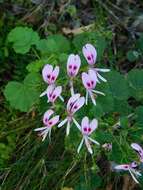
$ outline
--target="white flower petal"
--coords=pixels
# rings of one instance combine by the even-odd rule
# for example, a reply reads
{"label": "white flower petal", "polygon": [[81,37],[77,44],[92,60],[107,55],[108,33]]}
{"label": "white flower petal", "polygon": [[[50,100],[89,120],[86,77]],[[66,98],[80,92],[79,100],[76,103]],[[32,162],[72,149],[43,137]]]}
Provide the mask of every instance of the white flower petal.
{"label": "white flower petal", "polygon": [[68,119],[67,118],[65,119],[58,124],[58,128],[62,127],[67,121]]}
{"label": "white flower petal", "polygon": [[79,154],[81,147],[82,149],[83,141],[84,143],[84,138],[83,137],[78,147],[77,151]]}
{"label": "white flower petal", "polygon": [[39,95],[41,96],[39,97],[42,97],[46,95],[47,93],[47,89]]}
{"label": "white flower petal", "polygon": [[92,92],[96,93],[94,94],[99,94],[105,96],[105,94],[103,92],[95,90],[92,90]]}
{"label": "white flower petal", "polygon": [[84,137],[86,146],[88,150],[89,153],[92,154],[93,154],[93,152],[90,144],[87,137]]}
{"label": "white flower petal", "polygon": [[89,93],[93,104],[96,105],[96,102],[94,97],[91,91],[90,93]]}
{"label": "white flower petal", "polygon": [[64,102],[64,98],[60,95],[59,97],[62,102]]}
{"label": "white flower petal", "polygon": [[33,130],[35,131],[39,131],[47,129],[47,127],[40,127],[42,128],[37,128]]}
{"label": "white flower petal", "polygon": [[81,127],[75,119],[73,117],[73,121],[74,123],[81,132]]}
{"label": "white flower petal", "polygon": [[110,72],[110,69],[105,69],[99,68],[95,68],[96,71],[103,72]]}
{"label": "white flower petal", "polygon": [[100,143],[99,143],[95,140],[89,137],[88,138],[89,140],[95,144],[100,145]]}
{"label": "white flower petal", "polygon": [[87,106],[88,102],[88,91],[86,89],[86,96],[85,103]]}
{"label": "white flower petal", "polygon": [[97,72],[97,75],[103,82],[107,82],[107,80],[98,73]]}
{"label": "white flower petal", "polygon": [[129,167],[129,171],[133,179],[136,183],[140,183],[138,181],[132,172],[132,171]]}
{"label": "white flower petal", "polygon": [[66,136],[68,136],[70,132],[70,122],[68,120],[66,131]]}

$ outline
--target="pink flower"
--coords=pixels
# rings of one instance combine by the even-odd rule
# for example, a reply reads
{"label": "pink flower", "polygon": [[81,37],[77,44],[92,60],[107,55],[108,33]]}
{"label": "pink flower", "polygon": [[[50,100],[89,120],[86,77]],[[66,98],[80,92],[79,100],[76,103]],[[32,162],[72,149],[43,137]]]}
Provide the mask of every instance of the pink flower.
{"label": "pink flower", "polygon": [[71,122],[73,121],[76,126],[78,127],[79,125],[78,123],[73,116],[74,116],[75,112],[76,112],[84,105],[85,99],[84,97],[80,97],[80,94],[75,94],[68,100],[67,107],[67,116],[63,121],[59,123],[58,127],[62,127],[66,122],[67,124],[66,133],[67,137],[69,135]]}
{"label": "pink flower", "polygon": [[117,170],[121,171],[119,170],[128,171],[130,173],[133,179],[136,183],[139,183],[137,179],[136,178],[141,176],[141,173],[136,170],[137,164],[134,162],[130,163],[132,164],[127,164],[117,165],[113,168],[116,170]]}
{"label": "pink flower", "polygon": [[53,126],[57,124],[59,120],[59,115],[53,116],[55,117],[50,118],[54,113],[54,111],[50,109],[51,110],[46,111],[43,117],[43,122],[45,126],[45,127],[38,128],[33,131],[40,131],[40,136],[44,137],[42,139],[43,142],[48,134],[49,132],[49,139],[51,135],[51,130]]}
{"label": "pink flower", "polygon": [[136,152],[137,150],[138,155],[139,153],[140,161],[143,162],[143,151],[142,147],[138,144],[136,143],[132,143],[131,146]]}
{"label": "pink flower", "polygon": [[63,101],[63,99],[61,95],[62,89],[62,87],[60,86],[57,87],[53,85],[49,85],[46,91],[45,91],[39,96],[41,97],[45,95],[47,95],[48,99],[48,102],[54,103],[58,97]]}
{"label": "pink flower", "polygon": [[81,61],[79,55],[70,54],[68,58],[67,65],[67,72],[70,78],[71,76],[72,78],[76,76],[78,73],[81,63]]}
{"label": "pink flower", "polygon": [[84,56],[88,63],[88,64],[93,65],[95,64],[97,56],[97,52],[94,46],[90,44],[85,44],[87,45],[83,46],[82,51]]}
{"label": "pink flower", "polygon": [[89,153],[91,154],[93,153],[90,142],[94,143],[95,144],[100,145],[99,143],[90,137],[88,136],[91,135],[93,131],[97,129],[98,125],[98,121],[95,119],[93,119],[90,123],[88,117],[84,117],[82,120],[81,124],[81,128],[80,126],[78,127],[81,132],[83,136],[83,137],[77,151],[79,153],[82,146],[85,141],[85,144]]}
{"label": "pink flower", "polygon": [[112,143],[106,143],[101,146],[107,151],[111,151],[112,149]]}
{"label": "pink flower", "polygon": [[88,73],[83,72],[82,75],[82,80],[83,84],[86,89],[86,106],[88,101],[88,96],[89,94],[94,105],[96,105],[95,96],[94,98],[94,93],[98,94],[105,95],[105,94],[99,91],[93,89],[96,87],[97,81],[97,77],[95,73],[91,68],[88,72]]}
{"label": "pink flower", "polygon": [[56,80],[59,74],[59,66],[56,66],[53,70],[53,66],[48,64],[46,65],[45,65],[42,71],[43,80],[50,85],[55,83]]}
{"label": "pink flower", "polygon": [[[97,56],[97,52],[95,48],[92,44],[87,44],[84,46],[83,47],[82,51],[85,58],[90,66],[92,66],[96,63]],[[110,70],[110,69],[94,68],[92,67],[92,68],[95,72],[97,76],[97,78],[101,79],[102,81],[107,82],[107,80],[98,73],[101,72],[109,72]],[[99,82],[98,79],[97,81]]]}

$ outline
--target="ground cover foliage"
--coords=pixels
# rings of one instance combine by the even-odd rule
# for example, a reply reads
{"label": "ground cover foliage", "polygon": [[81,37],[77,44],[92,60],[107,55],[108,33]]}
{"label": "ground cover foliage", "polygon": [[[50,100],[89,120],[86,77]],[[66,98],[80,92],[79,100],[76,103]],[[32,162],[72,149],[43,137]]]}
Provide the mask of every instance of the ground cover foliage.
{"label": "ground cover foliage", "polygon": [[[131,143],[135,142],[139,144],[143,147],[142,124],[143,126],[143,91],[142,48],[143,41],[142,20],[141,10],[143,6],[141,2],[128,1],[125,4],[121,1],[111,2],[113,1],[86,1],[71,1],[55,1],[51,2],[43,1],[4,1],[0,1],[1,19],[0,18],[1,37],[0,41],[1,85],[1,91],[0,100],[1,104],[0,121],[1,140],[0,145],[0,159],[1,189],[7,190],[12,189],[32,190],[61,189],[71,188],[76,190],[115,189],[142,189],[143,185],[143,181],[142,176],[138,179],[140,183],[136,184],[127,172],[117,172],[113,169],[116,164],[130,163],[135,160],[139,165],[139,170],[143,173],[142,165],[139,161],[139,157],[131,147]],[[90,155],[84,147],[78,155],[77,148],[81,139],[81,135],[73,125],[71,128],[70,136],[66,137],[64,127],[60,129],[54,127],[52,133],[51,142],[47,138],[43,143],[34,131],[35,128],[42,127],[42,117],[44,113],[50,106],[47,102],[46,97],[41,99],[39,97],[40,93],[46,88],[46,84],[42,81],[41,71],[45,64],[59,65],[60,69],[60,73],[56,83],[63,86],[63,91],[62,95],[66,102],[70,96],[69,85],[69,79],[66,73],[67,58],[70,53],[77,53],[81,56],[82,65],[79,73],[74,82],[75,90],[85,96],[85,91],[81,82],[81,73],[87,70],[88,65],[82,54],[82,47],[87,43],[91,43],[97,48],[97,67],[102,68],[111,68],[110,72],[104,75],[108,82],[97,85],[97,89],[105,93],[105,97],[99,96],[97,99],[97,105],[95,106],[90,103],[79,111],[76,115],[76,120],[80,121],[86,114],[90,119],[97,118],[99,122],[98,130],[91,136],[102,144],[112,143],[112,150],[107,151],[102,147],[93,146],[94,155]],[[65,117],[65,109],[62,102],[58,101],[56,104],[56,113],[60,114],[62,119]],[[126,10],[126,14],[122,13]]]}

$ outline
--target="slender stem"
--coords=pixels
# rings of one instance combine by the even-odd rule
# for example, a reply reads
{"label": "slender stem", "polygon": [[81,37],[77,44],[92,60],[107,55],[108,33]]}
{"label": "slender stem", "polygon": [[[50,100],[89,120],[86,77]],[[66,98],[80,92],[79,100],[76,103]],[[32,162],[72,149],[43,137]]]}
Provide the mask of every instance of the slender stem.
{"label": "slender stem", "polygon": [[71,96],[75,95],[74,94],[73,81],[71,78],[70,82],[70,86]]}

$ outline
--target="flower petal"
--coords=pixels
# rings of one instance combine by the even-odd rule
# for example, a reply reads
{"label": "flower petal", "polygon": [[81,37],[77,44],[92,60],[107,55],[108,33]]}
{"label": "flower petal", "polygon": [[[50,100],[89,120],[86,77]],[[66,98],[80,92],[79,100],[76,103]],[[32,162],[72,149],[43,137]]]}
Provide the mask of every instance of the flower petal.
{"label": "flower petal", "polygon": [[95,88],[97,81],[98,81],[96,73],[94,70],[90,69],[88,72],[89,74],[90,80],[92,84],[92,89]]}
{"label": "flower petal", "polygon": [[90,125],[91,131],[88,133],[91,134],[96,128],[97,130],[98,124],[98,120],[97,119],[93,119],[90,124],[89,127]]}
{"label": "flower petal", "polygon": [[58,126],[59,128],[63,126],[67,121],[68,119],[67,118],[65,119],[58,124]]}
{"label": "flower petal", "polygon": [[59,74],[59,66],[56,66],[53,71],[51,77],[51,82],[54,83],[57,78]]}
{"label": "flower petal", "polygon": [[53,70],[53,66],[48,64],[46,65],[45,65],[42,71],[43,80],[47,83],[49,84],[50,82],[50,76]]}
{"label": "flower petal", "polygon": [[59,86],[55,88],[52,94],[52,102],[54,102],[57,98],[58,97],[59,97],[62,91],[62,87],[60,86]]}
{"label": "flower petal", "polygon": [[77,100],[80,96],[79,92],[78,94],[75,94],[71,97],[70,98],[68,101],[67,106],[67,110],[71,110],[72,107],[75,101],[77,101]]}
{"label": "flower petal", "polygon": [[82,133],[87,135],[88,134],[89,124],[89,120],[87,116],[85,116],[82,120],[81,124],[82,132]]}
{"label": "flower petal", "polygon": [[54,111],[50,109],[48,110],[44,113],[43,120],[43,122],[46,126],[48,123],[49,119],[54,112]]}
{"label": "flower petal", "polygon": [[121,164],[123,165],[118,165],[114,167],[116,170],[121,170],[128,171],[130,167],[129,166],[128,164]]}
{"label": "flower petal", "polygon": [[68,121],[66,129],[66,136],[68,136],[70,132],[70,122]]}
{"label": "flower petal", "polygon": [[52,97],[54,89],[54,86],[53,85],[49,85],[47,89],[47,96],[50,103],[52,101]]}
{"label": "flower petal", "polygon": [[57,124],[59,120],[59,115],[57,115],[55,116],[49,120],[48,125],[51,127]]}
{"label": "flower petal", "polygon": [[103,82],[107,82],[107,80],[98,73],[97,72],[97,75]]}
{"label": "flower petal", "polygon": [[42,128],[37,128],[33,130],[35,131],[39,131],[47,129],[47,127],[40,127]]}
{"label": "flower petal", "polygon": [[110,72],[110,69],[105,69],[99,68],[95,68],[96,71],[103,72]]}
{"label": "flower petal", "polygon": [[82,149],[83,141],[84,143],[84,138],[83,137],[78,147],[77,151],[79,154],[81,147]]}
{"label": "flower petal", "polygon": [[93,154],[93,152],[91,146],[87,137],[84,137],[86,146],[88,150],[89,153],[92,154]]}
{"label": "flower petal", "polygon": [[143,158],[143,151],[142,147],[138,144],[136,143],[132,143],[131,146],[133,149],[137,151],[141,158],[142,160]]}
{"label": "flower petal", "polygon": [[84,72],[82,74],[82,82],[84,86],[86,89],[90,89],[90,79],[88,74]]}
{"label": "flower petal", "polygon": [[84,45],[82,51],[84,56],[86,59],[88,63],[88,64],[92,65],[95,64],[97,56],[97,52],[94,46],[90,44],[86,44],[85,47]]}
{"label": "flower petal", "polygon": [[78,123],[74,118],[72,118],[74,123],[81,132],[81,127]]}
{"label": "flower petal", "polygon": [[89,137],[88,138],[89,140],[95,144],[100,145],[100,143],[93,139]]}
{"label": "flower petal", "polygon": [[73,114],[83,106],[85,102],[85,98],[84,97],[80,97],[74,104],[71,110],[71,114],[72,112]]}

